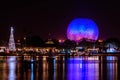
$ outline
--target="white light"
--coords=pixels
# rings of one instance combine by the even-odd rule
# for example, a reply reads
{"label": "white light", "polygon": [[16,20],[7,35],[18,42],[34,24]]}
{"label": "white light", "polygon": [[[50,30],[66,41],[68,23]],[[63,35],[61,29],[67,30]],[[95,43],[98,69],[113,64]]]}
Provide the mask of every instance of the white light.
{"label": "white light", "polygon": [[8,79],[11,80],[15,80],[16,76],[15,69],[16,71],[16,61],[15,63],[16,57],[14,56],[12,56],[7,60],[9,68],[9,72]]}

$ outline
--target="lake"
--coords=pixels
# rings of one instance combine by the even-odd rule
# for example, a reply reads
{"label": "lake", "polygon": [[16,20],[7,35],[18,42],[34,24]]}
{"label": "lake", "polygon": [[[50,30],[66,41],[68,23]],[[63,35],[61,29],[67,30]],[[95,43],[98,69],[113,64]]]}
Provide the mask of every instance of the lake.
{"label": "lake", "polygon": [[55,59],[49,59],[48,57],[44,56],[41,57],[39,56],[34,57],[30,56],[0,56],[0,80],[120,80],[120,57],[118,56],[89,56],[65,57],[56,56]]}

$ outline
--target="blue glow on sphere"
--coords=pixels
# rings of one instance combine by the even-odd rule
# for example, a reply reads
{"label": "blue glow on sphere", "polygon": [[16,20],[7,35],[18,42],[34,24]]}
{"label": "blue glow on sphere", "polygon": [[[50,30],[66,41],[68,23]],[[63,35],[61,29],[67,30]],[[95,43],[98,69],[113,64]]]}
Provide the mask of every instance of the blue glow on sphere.
{"label": "blue glow on sphere", "polygon": [[67,29],[67,35],[68,39],[76,41],[79,41],[83,39],[84,38],[88,40],[97,40],[98,38],[99,33],[98,28],[96,24],[93,20],[85,18],[76,18],[78,19],[74,19],[73,22],[72,20]]}

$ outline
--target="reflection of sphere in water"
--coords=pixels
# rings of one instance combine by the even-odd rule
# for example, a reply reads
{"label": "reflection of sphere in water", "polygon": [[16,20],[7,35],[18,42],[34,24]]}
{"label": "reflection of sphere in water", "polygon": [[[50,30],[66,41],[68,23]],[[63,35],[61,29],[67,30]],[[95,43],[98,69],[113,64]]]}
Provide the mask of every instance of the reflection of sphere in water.
{"label": "reflection of sphere in water", "polygon": [[77,18],[72,21],[71,22],[68,26],[67,31],[67,35],[68,39],[76,41],[79,41],[83,39],[84,38],[90,40],[97,40],[98,39],[98,35],[99,33],[98,28],[95,22],[90,19],[84,18]]}

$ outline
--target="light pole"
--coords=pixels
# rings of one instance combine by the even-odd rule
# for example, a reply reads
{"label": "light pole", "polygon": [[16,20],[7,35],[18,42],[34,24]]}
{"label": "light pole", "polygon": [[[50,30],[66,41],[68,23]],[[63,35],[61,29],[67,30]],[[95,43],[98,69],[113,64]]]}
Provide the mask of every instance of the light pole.
{"label": "light pole", "polygon": [[26,47],[26,37],[24,37],[24,47]]}

